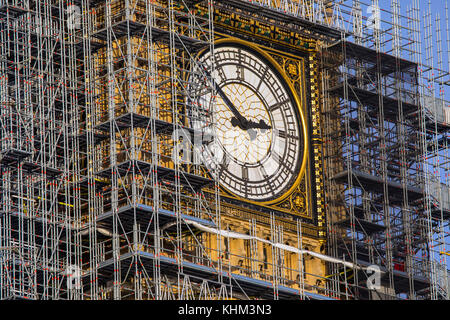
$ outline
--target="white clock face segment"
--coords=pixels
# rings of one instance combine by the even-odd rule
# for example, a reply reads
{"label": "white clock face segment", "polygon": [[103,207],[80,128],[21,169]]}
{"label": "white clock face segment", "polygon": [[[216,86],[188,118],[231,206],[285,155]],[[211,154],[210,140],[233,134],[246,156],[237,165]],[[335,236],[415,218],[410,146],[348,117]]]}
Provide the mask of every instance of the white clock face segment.
{"label": "white clock face segment", "polygon": [[[215,100],[214,111],[211,117],[203,125],[209,126],[209,130],[215,134],[214,142],[206,146],[207,155],[203,160],[213,174],[217,175],[221,186],[237,196],[254,201],[270,201],[278,198],[295,182],[300,170],[303,153],[303,137],[296,104],[289,93],[285,83],[268,61],[248,49],[238,46],[217,46],[215,50],[215,71],[212,76],[217,84],[243,117],[258,124],[262,120],[272,129],[254,129],[244,130],[232,124],[233,113],[218,93],[215,98],[209,93],[201,97],[201,103],[208,104]],[[203,54],[201,59],[204,66],[208,68],[211,61],[211,52]]]}

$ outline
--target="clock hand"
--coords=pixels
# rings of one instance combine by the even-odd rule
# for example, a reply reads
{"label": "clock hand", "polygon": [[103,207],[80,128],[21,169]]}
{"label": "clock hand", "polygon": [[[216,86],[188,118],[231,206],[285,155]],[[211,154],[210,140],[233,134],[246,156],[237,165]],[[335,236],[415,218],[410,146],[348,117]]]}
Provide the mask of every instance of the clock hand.
{"label": "clock hand", "polygon": [[249,121],[243,116],[240,113],[227,96],[220,87],[216,85],[213,79],[211,78],[218,93],[221,97],[234,116],[231,120],[232,125],[234,126],[238,126],[243,130],[248,130],[247,126]]}
{"label": "clock hand", "polygon": [[271,129],[272,127],[266,124],[264,120],[260,119],[260,121],[259,122],[255,122],[251,120],[249,121],[247,125],[247,129],[251,129],[252,128],[257,129],[261,129],[265,130],[267,129]]}
{"label": "clock hand", "polygon": [[[231,123],[234,127],[239,126],[240,129],[247,131],[253,129],[271,129],[272,127],[268,125],[261,119],[259,123],[251,120],[247,120],[244,116],[243,117],[228,97],[223,91],[216,83],[214,79],[208,71],[205,68],[204,71],[209,78],[210,78],[213,85],[216,90],[234,116],[231,120]],[[250,135],[254,137],[254,134]]]}
{"label": "clock hand", "polygon": [[251,120],[248,122],[247,127],[247,131],[250,137],[250,140],[253,141],[256,139],[257,135],[257,131],[253,129],[260,129],[263,134],[265,130],[273,128],[264,122],[261,118],[259,122],[255,122]]}
{"label": "clock hand", "polygon": [[217,91],[235,117],[231,119],[231,122],[233,126],[239,126],[242,130],[257,129],[271,129],[272,127],[266,124],[264,120],[261,119],[258,123],[252,120],[248,120],[239,113],[239,112],[220,87],[216,86]]}
{"label": "clock hand", "polygon": [[240,113],[228,97],[223,91],[216,83],[214,78],[212,76],[206,69],[207,68],[203,68],[203,70],[208,78],[210,78],[213,86],[226,105],[233,114],[234,116],[231,120],[231,122],[234,127],[239,126],[242,130],[246,130],[246,126],[248,122],[248,120],[243,116]]}

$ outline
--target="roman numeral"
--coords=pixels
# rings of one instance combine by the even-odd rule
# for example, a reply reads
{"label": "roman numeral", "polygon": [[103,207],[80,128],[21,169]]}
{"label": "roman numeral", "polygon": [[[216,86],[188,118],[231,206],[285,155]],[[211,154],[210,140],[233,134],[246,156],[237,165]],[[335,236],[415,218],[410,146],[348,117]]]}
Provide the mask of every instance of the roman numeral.
{"label": "roman numeral", "polygon": [[288,139],[293,139],[298,140],[299,138],[300,137],[290,134],[286,133],[284,130],[280,130],[276,133],[278,133],[278,136],[287,140]]}
{"label": "roman numeral", "polygon": [[290,100],[283,100],[285,101],[278,102],[268,107],[269,111],[272,112],[277,109],[290,102]]}

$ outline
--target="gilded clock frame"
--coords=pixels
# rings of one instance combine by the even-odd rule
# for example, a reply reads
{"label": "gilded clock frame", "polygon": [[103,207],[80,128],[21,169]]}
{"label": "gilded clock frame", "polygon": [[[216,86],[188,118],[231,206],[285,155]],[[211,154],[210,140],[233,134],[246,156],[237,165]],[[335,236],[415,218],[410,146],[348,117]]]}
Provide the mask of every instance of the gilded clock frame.
{"label": "gilded clock frame", "polygon": [[[310,142],[308,121],[305,115],[306,109],[306,89],[305,58],[288,54],[231,36],[215,35],[219,37],[215,42],[216,45],[227,43],[247,47],[259,54],[275,69],[282,79],[293,98],[298,111],[299,119],[299,123],[301,123],[303,135],[303,152],[300,170],[293,184],[281,195],[275,199],[268,201],[255,201],[244,198],[235,194],[221,186],[221,196],[255,205],[304,217],[309,219],[313,219],[311,207],[311,183],[308,178],[311,172],[310,163],[310,153],[309,146]],[[293,70],[288,71],[296,63],[296,80],[292,76]],[[295,86],[296,83],[300,88],[300,93]],[[205,51],[201,51],[200,55]]]}

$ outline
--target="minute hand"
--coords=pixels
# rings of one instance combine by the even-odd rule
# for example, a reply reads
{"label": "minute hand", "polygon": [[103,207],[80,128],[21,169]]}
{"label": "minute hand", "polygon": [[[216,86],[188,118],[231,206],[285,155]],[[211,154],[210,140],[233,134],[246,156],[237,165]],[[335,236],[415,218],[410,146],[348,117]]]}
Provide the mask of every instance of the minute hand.
{"label": "minute hand", "polygon": [[271,127],[265,123],[262,119],[258,122],[250,121],[240,114],[240,113],[228,97],[223,91],[216,83],[214,79],[207,70],[204,70],[207,76],[210,78],[214,88],[215,88],[227,106],[234,115],[235,118],[230,119],[233,126],[239,126],[240,129],[245,130],[258,129],[256,128],[263,129],[271,129]]}
{"label": "minute hand", "polygon": [[243,130],[247,130],[247,128],[248,120],[243,116],[240,113],[228,97],[223,91],[216,83],[213,77],[205,70],[204,70],[208,77],[210,78],[213,85],[219,95],[223,100],[229,109],[233,114],[235,117],[238,123],[232,121],[233,126],[238,126]]}
{"label": "minute hand", "polygon": [[237,124],[234,120],[236,119],[231,119],[231,122],[233,126],[239,126],[242,130],[259,129],[271,129],[271,126],[267,125],[262,118],[259,122],[255,122],[251,120],[247,120],[244,116],[241,115],[237,109],[229,99],[226,95],[221,88],[216,85],[215,84],[214,79],[212,79],[214,85],[218,93],[224,101],[225,103],[232,112],[237,120]]}
{"label": "minute hand", "polygon": [[221,97],[227,106],[233,114],[234,115],[237,122],[232,120],[233,127],[234,126],[238,126],[243,130],[247,130],[249,121],[243,116],[242,116],[238,110],[223,91],[219,86],[215,86],[218,93]]}

